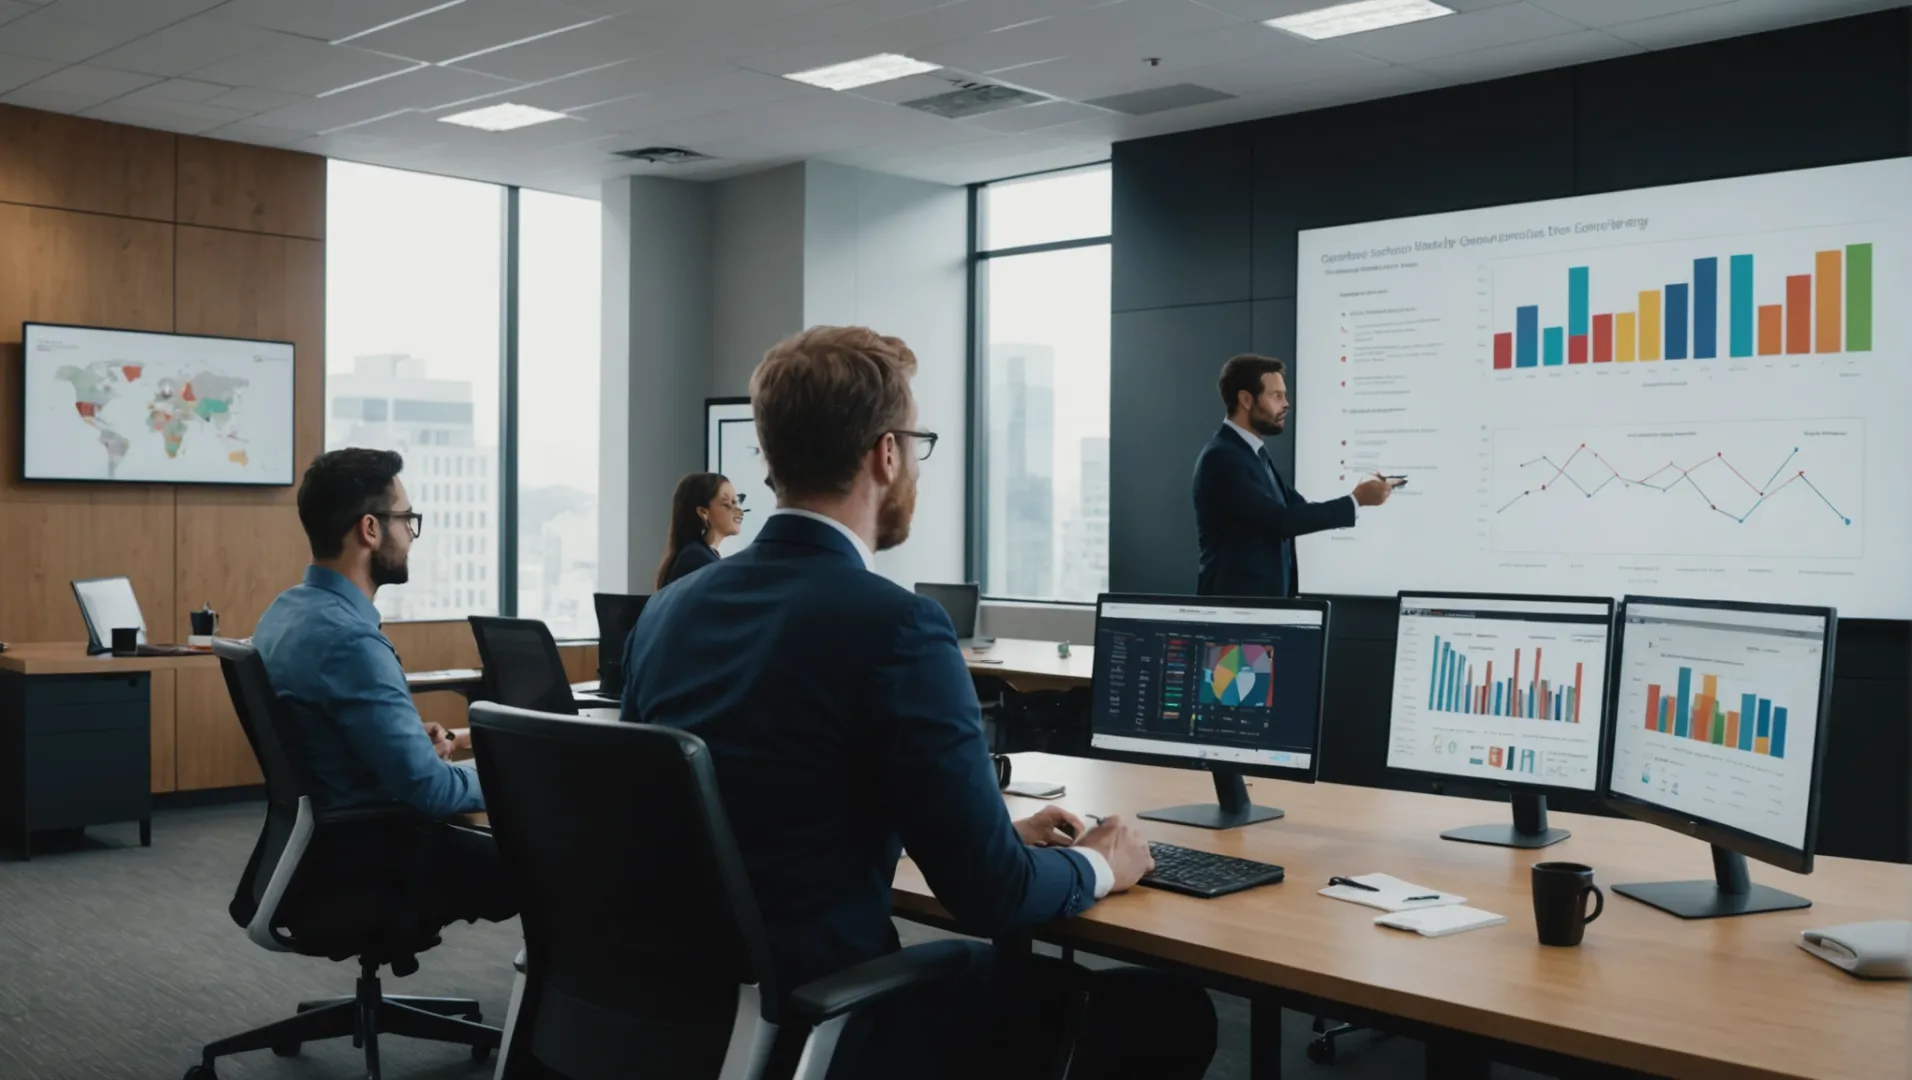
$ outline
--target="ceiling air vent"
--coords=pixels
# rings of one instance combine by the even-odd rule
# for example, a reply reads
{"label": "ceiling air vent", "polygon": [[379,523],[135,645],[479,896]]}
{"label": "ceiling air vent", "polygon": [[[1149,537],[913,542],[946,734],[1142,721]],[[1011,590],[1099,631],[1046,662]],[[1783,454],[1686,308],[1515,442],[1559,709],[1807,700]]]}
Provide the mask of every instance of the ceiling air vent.
{"label": "ceiling air vent", "polygon": [[977,82],[957,82],[954,90],[902,103],[905,107],[953,120],[964,119],[997,111],[1052,100],[1046,96],[1007,86]]}
{"label": "ceiling air vent", "polygon": [[1234,95],[1190,83],[1183,83],[1104,97],[1083,102],[1088,105],[1131,115],[1145,115],[1231,99]]}
{"label": "ceiling air vent", "polygon": [[657,164],[673,165],[707,160],[711,159],[709,155],[678,147],[653,146],[613,152],[614,156]]}

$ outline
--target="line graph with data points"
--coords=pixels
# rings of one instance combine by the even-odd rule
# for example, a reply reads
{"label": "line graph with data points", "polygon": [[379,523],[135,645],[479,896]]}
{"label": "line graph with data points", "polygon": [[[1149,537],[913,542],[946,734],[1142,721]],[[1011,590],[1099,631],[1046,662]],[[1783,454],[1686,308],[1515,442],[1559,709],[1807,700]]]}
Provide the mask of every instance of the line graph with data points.
{"label": "line graph with data points", "polygon": [[1602,428],[1569,442],[1557,428],[1502,429],[1493,434],[1492,541],[1495,551],[1661,555],[1704,554],[1848,559],[1862,554],[1863,424],[1853,418]]}

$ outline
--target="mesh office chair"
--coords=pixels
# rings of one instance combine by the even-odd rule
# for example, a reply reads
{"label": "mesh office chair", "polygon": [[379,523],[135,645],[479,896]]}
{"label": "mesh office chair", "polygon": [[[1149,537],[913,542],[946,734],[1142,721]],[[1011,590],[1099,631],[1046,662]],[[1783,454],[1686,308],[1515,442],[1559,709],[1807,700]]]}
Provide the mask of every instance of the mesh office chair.
{"label": "mesh office chair", "polygon": [[201,1062],[187,1071],[185,1080],[215,1080],[215,1058],[266,1048],[281,1056],[296,1056],[304,1042],[349,1036],[364,1050],[368,1077],[379,1079],[378,1034],[394,1034],[466,1045],[476,1060],[487,1058],[500,1044],[501,1030],[483,1025],[476,1000],[383,996],[377,972],[388,963],[399,976],[417,970],[416,954],[438,943],[435,929],[423,923],[414,895],[358,886],[335,887],[300,871],[303,859],[329,827],[385,820],[402,829],[422,820],[412,809],[393,805],[334,811],[316,811],[303,771],[288,750],[291,719],[272,687],[263,662],[250,644],[216,638],[213,645],[239,719],[264,775],[267,791],[266,821],[228,911],[255,944],[268,950],[339,959],[359,958],[361,970],[354,996],[299,1004],[297,1015],[205,1046]]}
{"label": "mesh office chair", "polygon": [[[526,946],[500,1077],[560,1075],[571,1080],[625,1080],[639,1065],[646,1080],[755,1080],[787,1056],[797,1059],[785,1076],[822,1080],[845,1022],[855,1011],[957,972],[965,961],[961,942],[917,945],[784,993],[772,978],[766,934],[720,799],[708,748],[696,736],[669,728],[552,716],[479,702],[470,710],[473,738],[495,837],[519,898]],[[770,1054],[779,1037],[785,1052]]]}
{"label": "mesh office chair", "polygon": [[624,681],[623,657],[627,641],[650,597],[646,595],[593,593],[593,602],[599,630],[598,655],[599,695],[609,697],[621,697]]}
{"label": "mesh office chair", "polygon": [[470,622],[481,660],[484,699],[504,705],[542,712],[575,716],[579,711],[556,642],[545,623],[534,619],[470,616]]}

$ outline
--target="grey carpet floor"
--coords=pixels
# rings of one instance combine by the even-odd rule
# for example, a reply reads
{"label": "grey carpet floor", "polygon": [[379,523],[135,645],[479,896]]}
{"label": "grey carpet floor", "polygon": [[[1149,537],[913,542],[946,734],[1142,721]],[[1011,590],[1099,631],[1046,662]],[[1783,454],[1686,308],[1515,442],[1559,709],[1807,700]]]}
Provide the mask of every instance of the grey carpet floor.
{"label": "grey carpet floor", "polygon": [[[225,909],[258,832],[262,809],[252,804],[171,811],[156,816],[153,848],[140,849],[133,826],[94,829],[86,836],[55,838],[29,862],[0,860],[0,1080],[174,1080],[196,1061],[202,1044],[284,1017],[299,1001],[350,994],[356,967],[258,949],[230,922]],[[503,1023],[519,935],[515,924],[454,925],[411,978],[385,980],[386,993],[475,997],[491,1023]],[[1284,1077],[1363,1080],[1421,1076],[1422,1049],[1412,1041],[1360,1033],[1345,1041],[1340,1063],[1328,1069],[1305,1060],[1309,1017],[1288,1012],[1284,1018]],[[299,1059],[280,1059],[263,1052],[222,1060],[221,1080],[343,1080],[361,1075],[359,1054],[344,1040],[308,1046]],[[476,1080],[490,1075],[491,1066],[473,1064],[463,1050],[398,1038],[380,1040],[385,1076],[391,1080]],[[1210,1080],[1244,1080],[1247,1076],[1247,1003],[1216,994],[1222,1030]],[[920,940],[931,932],[903,923],[905,940]],[[1496,1069],[1496,1080],[1533,1077],[1517,1070]]]}

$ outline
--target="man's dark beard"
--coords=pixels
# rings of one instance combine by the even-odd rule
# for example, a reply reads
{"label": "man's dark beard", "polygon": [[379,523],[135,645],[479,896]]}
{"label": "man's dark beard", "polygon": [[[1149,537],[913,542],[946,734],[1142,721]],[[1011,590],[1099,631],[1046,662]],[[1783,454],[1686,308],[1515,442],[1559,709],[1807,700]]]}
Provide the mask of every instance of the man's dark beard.
{"label": "man's dark beard", "polygon": [[402,556],[394,559],[381,548],[373,552],[370,567],[371,579],[375,587],[405,584],[409,579],[408,556]]}
{"label": "man's dark beard", "polygon": [[893,487],[878,512],[876,550],[883,551],[893,549],[908,540],[916,501],[916,479],[910,478]]}
{"label": "man's dark beard", "polygon": [[1277,436],[1282,434],[1284,430],[1284,423],[1281,418],[1265,419],[1251,414],[1250,425],[1256,433],[1265,436]]}

